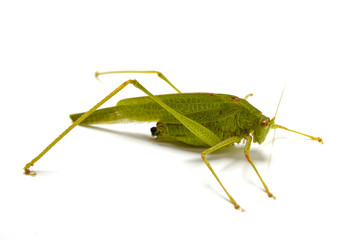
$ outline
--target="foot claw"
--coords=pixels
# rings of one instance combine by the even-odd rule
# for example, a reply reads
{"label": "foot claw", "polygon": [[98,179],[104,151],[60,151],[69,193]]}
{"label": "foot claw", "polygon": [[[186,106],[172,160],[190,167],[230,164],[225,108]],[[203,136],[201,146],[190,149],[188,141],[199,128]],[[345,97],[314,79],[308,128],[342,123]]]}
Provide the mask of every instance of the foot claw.
{"label": "foot claw", "polygon": [[36,176],[36,172],[34,171],[32,171],[27,168],[24,169],[24,174],[27,175],[32,176]]}
{"label": "foot claw", "polygon": [[98,77],[100,75],[99,72],[96,71],[95,74],[95,78],[99,80]]}
{"label": "foot claw", "polygon": [[237,203],[234,203],[235,210],[236,209],[237,209],[241,211],[241,212],[245,212],[245,209],[241,208]]}
{"label": "foot claw", "polygon": [[276,198],[273,194],[269,192],[268,195],[268,197],[273,198],[275,201]]}

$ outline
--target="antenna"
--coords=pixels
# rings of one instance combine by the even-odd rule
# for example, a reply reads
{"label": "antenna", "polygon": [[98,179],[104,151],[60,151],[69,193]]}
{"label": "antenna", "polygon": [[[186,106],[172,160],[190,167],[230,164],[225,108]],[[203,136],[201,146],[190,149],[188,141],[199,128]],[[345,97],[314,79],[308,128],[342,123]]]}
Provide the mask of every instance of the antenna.
{"label": "antenna", "polygon": [[[279,108],[280,104],[282,100],[283,95],[286,87],[286,83],[285,86],[283,88],[278,104],[275,114],[275,115],[271,121],[271,122],[275,127],[275,121]],[[269,165],[268,163],[268,168],[269,170],[272,160],[272,156],[274,145],[275,140],[276,128],[274,130],[272,144],[272,148],[270,156]]]}

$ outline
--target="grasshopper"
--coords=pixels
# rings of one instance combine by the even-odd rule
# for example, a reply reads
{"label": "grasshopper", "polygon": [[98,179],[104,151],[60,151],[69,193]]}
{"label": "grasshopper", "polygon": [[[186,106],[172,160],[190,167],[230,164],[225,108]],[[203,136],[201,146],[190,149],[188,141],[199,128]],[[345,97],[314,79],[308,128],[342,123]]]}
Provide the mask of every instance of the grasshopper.
{"label": "grasshopper", "polygon": [[[249,153],[252,142],[260,144],[264,141],[270,130],[279,128],[300,134],[323,144],[323,139],[289,129],[275,123],[276,114],[272,119],[264,115],[246,100],[253,94],[249,94],[243,98],[227,94],[201,93],[182,93],[161,73],[157,71],[112,71],[108,72],[95,73],[96,78],[101,75],[120,73],[133,73],[156,74],[178,92],[174,94],[153,95],[136,80],[127,80],[104,98],[87,112],[69,115],[73,123],[52,142],[36,157],[24,166],[25,174],[33,176],[37,173],[29,169],[38,160],[77,125],[122,123],[128,120],[146,122],[157,122],[156,127],[151,128],[151,134],[158,139],[179,141],[192,146],[207,147],[201,154],[202,159],[218,182],[236,209],[243,210],[229,193],[218,177],[205,156],[228,145],[245,141],[244,155],[257,174],[268,196],[275,199],[251,159]],[[129,84],[134,86],[144,92],[148,96],[131,98],[121,100],[113,107],[97,109]]]}

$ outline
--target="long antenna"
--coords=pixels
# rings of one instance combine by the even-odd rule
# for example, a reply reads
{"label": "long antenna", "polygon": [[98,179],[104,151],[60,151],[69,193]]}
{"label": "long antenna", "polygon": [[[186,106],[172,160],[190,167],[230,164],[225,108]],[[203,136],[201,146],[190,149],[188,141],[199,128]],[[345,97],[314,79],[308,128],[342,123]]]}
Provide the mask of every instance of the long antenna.
{"label": "long antenna", "polygon": [[286,86],[287,85],[285,85],[282,91],[281,96],[279,100],[279,102],[276,110],[275,115],[273,119],[274,123],[275,121],[275,119],[277,115],[281,101],[282,101],[282,99]]}
{"label": "long antenna", "polygon": [[[282,100],[283,95],[286,87],[286,83],[285,86],[283,88],[280,99],[279,100],[278,105],[276,110],[275,115],[271,121],[273,125],[274,123],[275,125],[275,121],[279,108],[280,104]],[[272,144],[272,148],[270,156],[269,165],[268,163],[268,168],[269,170],[272,160],[272,156],[274,145],[275,140],[276,128],[274,130]]]}

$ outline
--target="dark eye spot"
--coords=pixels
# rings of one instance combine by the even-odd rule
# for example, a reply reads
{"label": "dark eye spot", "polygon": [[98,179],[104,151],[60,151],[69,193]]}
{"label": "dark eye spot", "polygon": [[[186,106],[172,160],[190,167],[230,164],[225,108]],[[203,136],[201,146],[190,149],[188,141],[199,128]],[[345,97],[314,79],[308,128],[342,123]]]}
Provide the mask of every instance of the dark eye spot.
{"label": "dark eye spot", "polygon": [[262,127],[266,128],[267,126],[268,128],[269,122],[267,121],[262,121],[261,123]]}

